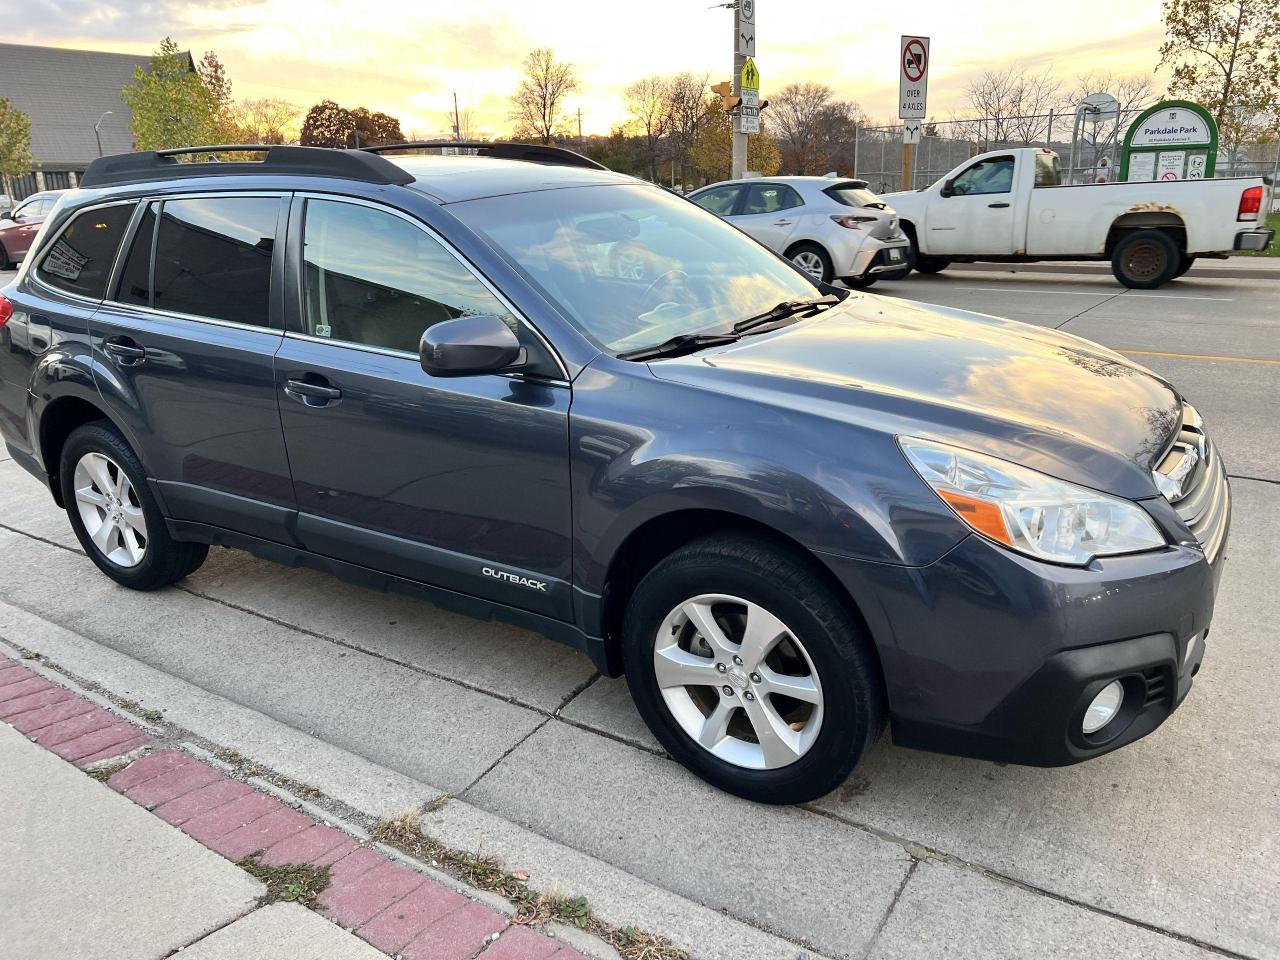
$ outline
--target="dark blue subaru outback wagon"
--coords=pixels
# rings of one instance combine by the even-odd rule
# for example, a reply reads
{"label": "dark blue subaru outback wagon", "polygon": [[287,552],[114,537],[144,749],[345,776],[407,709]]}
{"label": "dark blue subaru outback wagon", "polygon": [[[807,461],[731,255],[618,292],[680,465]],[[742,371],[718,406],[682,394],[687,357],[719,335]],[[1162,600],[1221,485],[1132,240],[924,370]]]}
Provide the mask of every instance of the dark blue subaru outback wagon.
{"label": "dark blue subaru outback wagon", "polygon": [[1203,655],[1229,526],[1229,482],[1198,414],[1168,383],[1111,351],[1068,335],[991,317],[824,287],[697,205],[558,149],[489,143],[464,156],[436,156],[420,144],[358,152],[275,146],[217,163],[180,151],[101,158],[57,204],[18,276],[0,295],[0,427],[12,456],[48,484],[94,564],[123,586],[156,590],[195,571],[212,543],[426,598],[444,607],[520,624],[584,650],[607,676],[625,675],[643,717],[671,755],[720,788],[764,802],[802,802],[835,788],[889,723],[897,744],[1022,764],[1064,765],[1112,750],[1152,732],[1186,696]]}

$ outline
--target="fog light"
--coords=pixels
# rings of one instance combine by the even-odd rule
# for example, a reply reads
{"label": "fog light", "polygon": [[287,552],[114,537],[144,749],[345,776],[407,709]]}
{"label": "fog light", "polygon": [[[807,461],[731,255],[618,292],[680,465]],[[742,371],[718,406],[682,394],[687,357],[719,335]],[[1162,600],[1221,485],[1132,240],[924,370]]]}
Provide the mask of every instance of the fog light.
{"label": "fog light", "polygon": [[1124,692],[1120,681],[1112,681],[1098,693],[1090,704],[1083,719],[1082,729],[1085,734],[1093,734],[1107,725],[1117,714],[1123,701]]}

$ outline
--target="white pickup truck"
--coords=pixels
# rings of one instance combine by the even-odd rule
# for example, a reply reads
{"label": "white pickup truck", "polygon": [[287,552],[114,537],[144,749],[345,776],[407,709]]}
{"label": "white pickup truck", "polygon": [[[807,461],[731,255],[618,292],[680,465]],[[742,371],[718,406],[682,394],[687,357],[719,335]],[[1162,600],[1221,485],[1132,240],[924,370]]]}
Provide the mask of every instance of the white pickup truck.
{"label": "white pickup truck", "polygon": [[1234,250],[1262,250],[1270,244],[1275,232],[1260,224],[1266,191],[1262,177],[1060,185],[1058,155],[1049,149],[1028,147],[992,151],[969,159],[923,190],[881,195],[898,213],[903,229],[912,241],[913,268],[926,273],[937,272],[956,261],[1110,260],[1115,278],[1128,287],[1153,288],[1185,273],[1197,257],[1224,257]]}

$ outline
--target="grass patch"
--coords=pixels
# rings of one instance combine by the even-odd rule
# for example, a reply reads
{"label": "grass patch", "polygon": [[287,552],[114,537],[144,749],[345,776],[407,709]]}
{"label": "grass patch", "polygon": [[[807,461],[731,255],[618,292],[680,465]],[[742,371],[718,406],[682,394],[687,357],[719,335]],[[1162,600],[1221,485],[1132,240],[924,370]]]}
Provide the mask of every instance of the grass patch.
{"label": "grass patch", "polygon": [[528,887],[528,875],[523,872],[509,872],[495,857],[455,850],[422,833],[420,813],[413,809],[392,820],[380,819],[372,833],[374,839],[442,868],[452,875],[477,888],[498,894],[511,901],[518,911],[512,923],[533,926],[543,925],[553,921],[569,924],[600,938],[615,948],[625,960],[688,960],[688,954],[664,938],[632,927],[618,927],[607,924],[595,917],[585,897],[568,897],[535,891]]}
{"label": "grass patch", "polygon": [[267,866],[260,861],[261,850],[238,861],[237,865],[265,884],[267,889],[258,899],[258,906],[279,902],[292,902],[309,907],[313,906],[316,898],[329,884],[329,867],[317,867],[306,864],[293,864],[280,867]]}
{"label": "grass patch", "polygon": [[[1280,257],[1280,238],[1274,241],[1266,251],[1237,251],[1232,256],[1273,257]],[[1280,235],[1280,212],[1268,214],[1265,223],[1259,223],[1259,226],[1266,226],[1276,230]]]}
{"label": "grass patch", "polygon": [[109,780],[111,776],[127,767],[131,761],[118,761],[96,767],[86,772],[89,777],[101,782],[105,782]]}

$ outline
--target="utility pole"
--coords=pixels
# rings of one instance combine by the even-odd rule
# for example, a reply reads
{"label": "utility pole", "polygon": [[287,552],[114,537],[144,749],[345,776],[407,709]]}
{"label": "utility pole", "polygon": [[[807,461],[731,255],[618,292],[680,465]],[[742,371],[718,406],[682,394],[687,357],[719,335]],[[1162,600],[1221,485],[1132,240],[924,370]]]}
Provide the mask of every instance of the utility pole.
{"label": "utility pole", "polygon": [[581,108],[578,108],[576,112],[577,118],[577,124],[578,138],[580,145],[583,139],[582,120],[582,113]]}
{"label": "utility pole", "polygon": [[455,120],[454,127],[455,141],[459,142],[462,140],[460,124],[460,116],[456,91],[453,91],[453,97]]}
{"label": "utility pole", "polygon": [[[747,134],[740,132],[740,116],[738,110],[730,114],[731,136],[731,179],[739,179],[744,177],[746,172],[748,143]],[[742,28],[742,4],[744,0],[733,3],[733,48],[732,96],[741,98],[741,75],[747,59],[740,50],[739,35]],[[745,0],[753,4],[754,0]]]}

